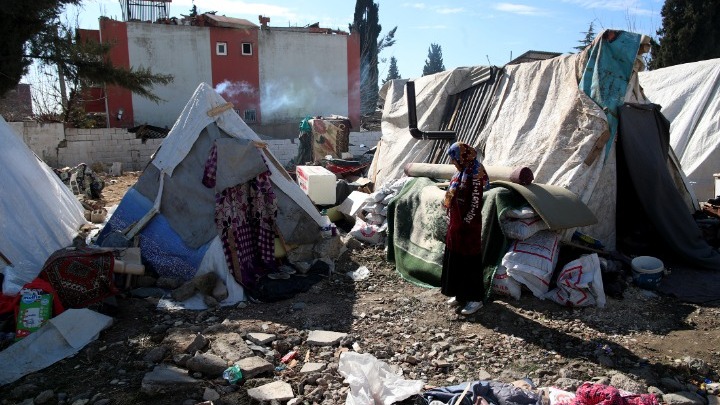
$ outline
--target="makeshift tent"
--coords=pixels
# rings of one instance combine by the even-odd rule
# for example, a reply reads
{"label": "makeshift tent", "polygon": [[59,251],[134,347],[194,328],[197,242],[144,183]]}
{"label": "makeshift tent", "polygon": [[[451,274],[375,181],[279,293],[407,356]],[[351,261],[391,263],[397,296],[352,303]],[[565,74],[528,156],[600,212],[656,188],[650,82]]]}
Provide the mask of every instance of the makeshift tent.
{"label": "makeshift tent", "polygon": [[683,64],[641,73],[639,75],[640,84],[646,96],[655,103],[662,107],[661,112],[671,122],[670,131],[670,144],[678,157],[698,199],[704,201],[715,197],[714,180],[713,175],[720,172],[720,97],[720,58],[698,62]]}
{"label": "makeshift tent", "polygon": [[[508,66],[502,69],[477,67],[455,69],[415,80],[418,127],[421,131],[456,130],[457,138],[478,148],[487,165],[511,167],[529,167],[535,175],[535,182],[564,187],[578,196],[593,211],[599,222],[595,225],[581,228],[580,231],[599,239],[608,250],[616,248],[616,200],[626,198],[618,193],[617,147],[619,112],[625,101],[647,103],[637,85],[637,72],[642,69],[641,51],[648,39],[625,31],[604,31],[584,52],[541,61]],[[711,269],[720,269],[720,255],[702,240],[701,234],[691,215],[695,208],[678,164],[671,151],[661,146],[662,139],[657,139],[657,148],[643,147],[643,142],[631,142],[637,149],[624,151],[627,156],[652,154],[653,167],[667,173],[662,182],[661,199],[654,194],[648,198],[653,205],[664,204],[671,200],[674,210],[667,216],[649,213],[651,222],[659,225],[663,237],[674,242],[668,246],[688,264]],[[396,80],[385,84],[380,93],[385,100],[382,125],[383,135],[368,176],[379,186],[400,177],[405,164],[411,162],[448,163],[444,152],[450,144],[446,141],[427,141],[414,138],[409,128],[405,81]],[[648,134],[634,132],[631,125],[625,125],[628,136],[650,136],[662,138],[661,126],[651,119],[644,121]],[[651,169],[634,166],[636,178],[651,182],[657,178]],[[672,234],[689,236],[684,241],[671,238]],[[574,230],[565,231],[564,239],[568,240]]]}
{"label": "makeshift tent", "polygon": [[[293,245],[311,244],[320,239],[319,226],[322,218],[310,199],[288,175],[269,150],[264,147],[260,139],[242,120],[227,102],[207,84],[202,83],[198,87],[154,157],[137,182],[127,193],[99,236],[98,243],[102,244],[112,234],[127,228],[150,210],[160,190],[162,191],[158,212],[140,232],[140,245],[143,263],[160,276],[187,280],[198,274],[213,271],[218,273],[232,291],[242,291],[229,272],[225,254],[235,257],[242,246],[237,246],[225,253],[215,224],[216,194],[227,188],[246,183],[260,174],[269,171],[273,190],[267,193],[268,202],[274,193],[277,209],[276,228],[268,232],[278,231],[286,244]],[[206,166],[213,148],[216,152],[216,171],[213,177],[214,187],[208,187],[203,181],[208,175]],[[225,303],[245,299],[241,296],[231,297]]]}
{"label": "makeshift tent", "polygon": [[19,135],[0,116],[0,165],[3,173],[0,177],[0,188],[3,194],[0,204],[0,269],[4,275],[2,291],[6,295],[16,295],[23,285],[33,280],[41,270],[46,259],[55,251],[71,244],[81,225],[85,223],[83,207],[67,186],[63,184],[55,173],[30,150]]}

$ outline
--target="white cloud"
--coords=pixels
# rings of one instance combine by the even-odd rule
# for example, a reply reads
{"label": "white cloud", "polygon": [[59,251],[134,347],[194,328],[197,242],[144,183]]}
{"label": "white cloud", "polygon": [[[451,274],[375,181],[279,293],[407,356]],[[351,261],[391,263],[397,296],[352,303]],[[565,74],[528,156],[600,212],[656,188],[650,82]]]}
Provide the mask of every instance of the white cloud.
{"label": "white cloud", "polygon": [[437,12],[441,14],[453,14],[462,12],[465,10],[462,8],[453,8],[445,7],[441,7],[434,10]]}
{"label": "white cloud", "polygon": [[607,0],[603,1],[597,0],[562,0],[566,3],[574,4],[584,8],[593,9],[602,9],[612,11],[617,11],[626,12],[632,15],[653,15],[653,10],[643,7],[642,1],[638,0]]}
{"label": "white cloud", "polygon": [[496,10],[515,14],[524,15],[537,16],[546,15],[549,13],[539,8],[520,4],[508,3],[499,3],[494,6]]}

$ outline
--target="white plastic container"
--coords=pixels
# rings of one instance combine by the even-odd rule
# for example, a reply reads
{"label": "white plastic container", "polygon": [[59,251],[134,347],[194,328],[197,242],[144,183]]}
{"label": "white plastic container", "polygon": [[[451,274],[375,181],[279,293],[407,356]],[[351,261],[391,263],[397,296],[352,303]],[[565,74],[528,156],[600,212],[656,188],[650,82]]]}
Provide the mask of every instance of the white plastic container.
{"label": "white plastic container", "polygon": [[656,289],[662,278],[664,270],[664,264],[660,259],[650,256],[640,256],[633,259],[631,263],[633,279],[639,287],[652,290]]}
{"label": "white plastic container", "polygon": [[314,204],[321,205],[334,205],[336,198],[336,175],[321,166],[296,166],[296,172],[298,185],[310,198]]}

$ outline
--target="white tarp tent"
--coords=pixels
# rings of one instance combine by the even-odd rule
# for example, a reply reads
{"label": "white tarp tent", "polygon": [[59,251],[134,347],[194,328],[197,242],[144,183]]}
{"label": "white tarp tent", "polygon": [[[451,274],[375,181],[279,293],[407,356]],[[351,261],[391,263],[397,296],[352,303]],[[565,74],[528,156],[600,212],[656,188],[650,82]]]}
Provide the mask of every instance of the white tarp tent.
{"label": "white tarp tent", "polygon": [[0,201],[0,252],[10,263],[0,257],[0,269],[5,277],[2,288],[4,295],[16,295],[23,285],[33,280],[41,270],[47,258],[55,251],[71,244],[81,225],[85,223],[83,207],[67,186],[63,184],[55,173],[30,150],[19,135],[0,116],[0,165],[3,174],[0,178],[0,189],[3,197]]}
{"label": "white tarp tent", "polygon": [[639,74],[640,85],[648,99],[662,107],[661,112],[671,122],[670,143],[681,163],[683,170],[692,184],[697,197],[701,202],[715,197],[713,174],[720,173],[720,109],[720,58],[698,62],[682,64]]}

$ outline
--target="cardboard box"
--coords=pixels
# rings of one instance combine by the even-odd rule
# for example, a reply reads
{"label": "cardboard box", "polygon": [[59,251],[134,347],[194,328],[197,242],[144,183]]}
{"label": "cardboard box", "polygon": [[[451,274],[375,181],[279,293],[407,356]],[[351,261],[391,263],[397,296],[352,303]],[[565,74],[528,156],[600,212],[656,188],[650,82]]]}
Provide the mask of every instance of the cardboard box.
{"label": "cardboard box", "polygon": [[300,187],[310,198],[315,205],[334,205],[336,198],[336,178],[335,174],[320,166],[297,166],[296,169],[297,182]]}
{"label": "cardboard box", "polygon": [[18,315],[17,317],[16,340],[20,340],[41,327],[52,317],[53,301],[53,295],[39,289],[24,289],[20,291],[21,300],[20,298]]}

